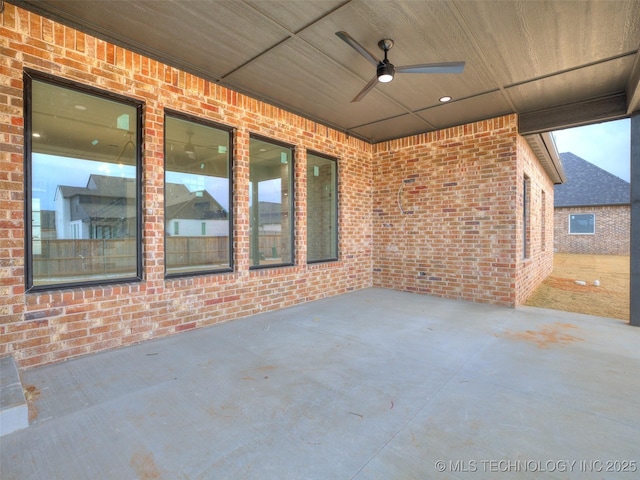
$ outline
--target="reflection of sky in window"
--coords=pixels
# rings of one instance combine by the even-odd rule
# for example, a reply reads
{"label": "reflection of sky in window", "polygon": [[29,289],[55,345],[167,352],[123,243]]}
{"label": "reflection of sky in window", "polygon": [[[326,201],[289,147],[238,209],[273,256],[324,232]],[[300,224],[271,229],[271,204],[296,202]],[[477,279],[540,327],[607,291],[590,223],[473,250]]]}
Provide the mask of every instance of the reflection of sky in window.
{"label": "reflection of sky in window", "polygon": [[135,166],[101,162],[43,154],[33,152],[32,157],[32,197],[40,199],[42,210],[55,210],[54,200],[56,192],[58,186],[86,187],[90,175],[94,174],[128,178],[135,178]]}
{"label": "reflection of sky in window", "polygon": [[[282,179],[278,178],[273,179],[262,181],[258,183],[258,193],[260,202],[282,203]],[[250,181],[249,198],[249,204],[252,205],[253,201],[252,195],[253,189]]]}

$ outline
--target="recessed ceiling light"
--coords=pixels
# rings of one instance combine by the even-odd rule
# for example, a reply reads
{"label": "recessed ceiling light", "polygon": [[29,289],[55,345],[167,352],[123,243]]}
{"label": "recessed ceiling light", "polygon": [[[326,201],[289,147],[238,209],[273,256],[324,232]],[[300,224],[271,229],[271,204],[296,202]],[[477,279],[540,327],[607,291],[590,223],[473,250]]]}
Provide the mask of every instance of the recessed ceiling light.
{"label": "recessed ceiling light", "polygon": [[86,111],[87,109],[87,107],[81,104],[78,104],[74,105],[74,108],[80,111]]}
{"label": "recessed ceiling light", "polygon": [[448,102],[452,100],[452,97],[448,96],[444,96],[439,99],[440,102],[444,103]]}
{"label": "recessed ceiling light", "polygon": [[32,137],[36,138],[40,138],[41,136],[41,134],[37,133],[32,133]]}

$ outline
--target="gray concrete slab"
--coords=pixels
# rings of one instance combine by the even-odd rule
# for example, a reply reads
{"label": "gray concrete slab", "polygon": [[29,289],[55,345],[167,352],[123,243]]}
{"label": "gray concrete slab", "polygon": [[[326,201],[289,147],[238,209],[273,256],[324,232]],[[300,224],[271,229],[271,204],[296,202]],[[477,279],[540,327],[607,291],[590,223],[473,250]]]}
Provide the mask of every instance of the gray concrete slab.
{"label": "gray concrete slab", "polygon": [[640,418],[637,400],[640,396],[640,330],[615,320],[527,307],[516,310],[378,289],[369,289],[116,350],[22,372],[23,382],[35,391],[31,426],[0,438],[0,477],[4,479],[348,479],[505,478],[640,478]]}
{"label": "gray concrete slab", "polygon": [[28,408],[26,400],[15,361],[11,356],[0,357],[0,437],[28,427]]}

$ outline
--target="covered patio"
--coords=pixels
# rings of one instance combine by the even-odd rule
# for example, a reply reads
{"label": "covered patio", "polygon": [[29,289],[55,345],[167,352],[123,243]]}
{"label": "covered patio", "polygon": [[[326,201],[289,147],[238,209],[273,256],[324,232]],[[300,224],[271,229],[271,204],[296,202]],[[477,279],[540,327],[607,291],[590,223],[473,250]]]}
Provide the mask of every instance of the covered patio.
{"label": "covered patio", "polygon": [[513,308],[451,300],[383,289],[369,288],[178,335],[22,371],[22,383],[30,394],[31,427],[1,437],[1,475],[3,479],[163,479],[361,479],[488,478],[507,471],[512,478],[637,478],[640,420],[637,414],[640,331],[618,320],[528,307]]}

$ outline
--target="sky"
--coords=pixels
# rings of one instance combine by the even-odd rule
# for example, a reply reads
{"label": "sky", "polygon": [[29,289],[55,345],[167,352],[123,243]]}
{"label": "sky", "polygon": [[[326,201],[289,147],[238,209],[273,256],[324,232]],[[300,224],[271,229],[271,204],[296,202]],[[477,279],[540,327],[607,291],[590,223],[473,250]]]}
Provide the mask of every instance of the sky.
{"label": "sky", "polygon": [[570,152],[628,182],[630,181],[630,119],[620,120],[580,127],[572,128],[553,132],[558,153]]}

